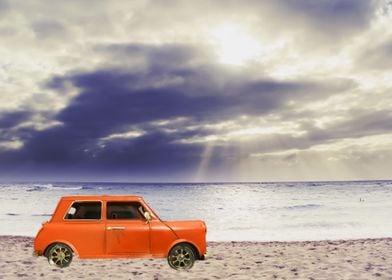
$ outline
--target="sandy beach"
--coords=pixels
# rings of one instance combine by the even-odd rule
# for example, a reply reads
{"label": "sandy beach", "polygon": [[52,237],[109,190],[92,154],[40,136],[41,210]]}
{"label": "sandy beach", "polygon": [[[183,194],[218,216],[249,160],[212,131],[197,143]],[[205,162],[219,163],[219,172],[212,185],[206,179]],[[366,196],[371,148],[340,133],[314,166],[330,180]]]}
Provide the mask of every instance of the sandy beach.
{"label": "sandy beach", "polygon": [[208,242],[208,258],[204,261],[198,261],[190,271],[174,271],[167,264],[166,259],[81,259],[75,258],[70,267],[61,269],[50,266],[44,257],[32,257],[32,246],[33,238],[17,236],[0,236],[1,251],[0,256],[0,279],[135,279],[296,279],[392,279],[392,238],[330,241],[284,242]]}

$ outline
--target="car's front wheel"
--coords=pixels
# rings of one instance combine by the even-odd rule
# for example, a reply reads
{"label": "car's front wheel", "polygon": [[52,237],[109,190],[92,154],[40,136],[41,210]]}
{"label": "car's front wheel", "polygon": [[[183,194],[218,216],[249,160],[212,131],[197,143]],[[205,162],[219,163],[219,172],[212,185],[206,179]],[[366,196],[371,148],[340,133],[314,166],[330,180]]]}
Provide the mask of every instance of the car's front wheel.
{"label": "car's front wheel", "polygon": [[167,259],[170,266],[174,269],[190,269],[193,265],[195,261],[195,254],[193,249],[190,245],[186,244],[179,244],[175,246],[170,250],[170,251]]}
{"label": "car's front wheel", "polygon": [[69,266],[72,261],[73,255],[73,253],[70,247],[65,244],[61,243],[54,243],[49,249],[47,255],[48,261],[50,264],[58,267],[61,268]]}

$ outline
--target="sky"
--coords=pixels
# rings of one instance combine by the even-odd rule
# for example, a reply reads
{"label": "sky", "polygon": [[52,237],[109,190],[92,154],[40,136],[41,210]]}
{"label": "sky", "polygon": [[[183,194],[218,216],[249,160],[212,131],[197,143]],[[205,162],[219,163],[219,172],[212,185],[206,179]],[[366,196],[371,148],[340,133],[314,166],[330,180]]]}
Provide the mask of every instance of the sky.
{"label": "sky", "polygon": [[0,0],[0,180],[34,180],[166,182],[348,180],[391,179],[392,147],[392,0],[280,0],[270,1],[248,0],[206,0],[190,1],[172,0],[98,1],[87,0],[51,1]]}

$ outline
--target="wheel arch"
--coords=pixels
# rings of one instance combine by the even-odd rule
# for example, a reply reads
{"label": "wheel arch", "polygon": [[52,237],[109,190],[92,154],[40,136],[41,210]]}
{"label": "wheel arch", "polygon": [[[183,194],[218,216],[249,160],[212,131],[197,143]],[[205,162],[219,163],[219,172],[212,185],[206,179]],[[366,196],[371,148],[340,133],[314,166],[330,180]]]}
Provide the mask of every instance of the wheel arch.
{"label": "wheel arch", "polygon": [[75,256],[79,256],[78,252],[74,246],[69,242],[65,240],[57,240],[52,242],[48,245],[47,245],[43,253],[43,256],[47,257],[47,254],[51,247],[54,245],[59,243],[64,244],[71,248],[72,251]]}
{"label": "wheel arch", "polygon": [[174,242],[169,246],[169,250],[166,253],[166,257],[167,257],[172,249],[177,245],[182,244],[186,244],[190,246],[193,250],[195,254],[195,259],[197,260],[201,260],[202,258],[201,254],[200,256],[200,251],[196,245],[192,242],[188,240],[182,239],[178,240],[177,240]]}

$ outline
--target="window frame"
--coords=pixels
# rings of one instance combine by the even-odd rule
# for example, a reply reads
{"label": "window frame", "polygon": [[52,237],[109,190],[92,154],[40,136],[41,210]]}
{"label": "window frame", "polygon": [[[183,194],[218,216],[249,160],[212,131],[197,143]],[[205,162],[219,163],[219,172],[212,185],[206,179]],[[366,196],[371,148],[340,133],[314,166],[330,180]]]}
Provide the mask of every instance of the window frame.
{"label": "window frame", "polygon": [[[103,220],[103,216],[104,208],[103,206],[104,204],[102,200],[73,200],[70,204],[66,211],[64,216],[63,217],[63,221],[67,221],[65,222],[72,221],[101,221]],[[70,210],[76,202],[77,203],[100,203],[101,214],[99,219],[71,219],[67,218],[67,214],[68,215]]]}
{"label": "window frame", "polygon": [[[105,211],[106,211],[105,215],[105,219],[108,221],[141,221],[145,220],[145,219],[142,213],[140,213],[139,208],[141,205],[145,210],[145,207],[141,202],[137,201],[106,201],[106,207]],[[109,205],[110,203],[129,204],[139,204],[139,206],[137,207],[135,207],[135,209],[139,215],[139,217],[135,218],[117,218],[115,219],[108,217]]]}

